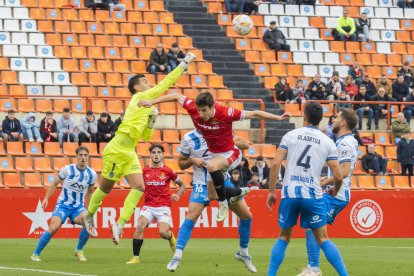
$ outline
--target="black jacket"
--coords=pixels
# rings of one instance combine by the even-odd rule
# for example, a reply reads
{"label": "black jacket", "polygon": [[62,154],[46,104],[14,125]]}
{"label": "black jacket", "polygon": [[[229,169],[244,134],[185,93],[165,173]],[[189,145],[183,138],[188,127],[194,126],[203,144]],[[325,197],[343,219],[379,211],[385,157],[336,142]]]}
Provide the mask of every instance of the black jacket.
{"label": "black jacket", "polygon": [[[269,181],[270,172],[269,168],[266,163],[263,169],[263,179],[267,179],[265,180]],[[255,165],[251,168],[251,172],[254,173],[258,173],[259,175],[259,170],[257,166]]]}
{"label": "black jacket", "polygon": [[406,109],[414,111],[414,97],[413,93],[411,93],[406,97],[406,101],[407,105],[406,103],[404,110]]}
{"label": "black jacket", "polygon": [[160,65],[167,66],[168,66],[168,57],[164,49],[163,50],[160,56],[155,48],[151,53],[149,62],[149,66],[155,65],[157,69],[158,69]]}
{"label": "black jacket", "polygon": [[122,122],[122,121],[121,117],[119,117],[115,120],[114,125],[115,125],[114,132],[115,132],[117,131],[119,127]]}
{"label": "black jacket", "polygon": [[398,81],[394,81],[392,85],[392,92],[393,98],[397,99],[398,102],[402,102],[404,97],[407,97],[409,94],[409,88],[406,82],[401,83],[403,84],[398,83]]}
{"label": "black jacket", "polygon": [[414,140],[412,139],[411,138],[408,142],[406,139],[401,139],[398,144],[397,147],[397,162],[401,163],[401,165],[414,165]]}
{"label": "black jacket", "polygon": [[374,159],[375,157],[379,159],[379,160],[381,164],[382,158],[383,160],[382,156],[376,153],[372,154],[367,152],[362,158],[361,160],[362,168],[367,172],[369,172],[369,169],[374,170]]}
{"label": "black jacket", "polygon": [[[267,43],[268,44],[276,43],[279,44],[286,44],[286,38],[284,34],[277,28],[273,30],[270,29],[265,32],[263,36],[263,41]],[[283,41],[283,43],[279,43],[278,40],[281,42]]]}
{"label": "black jacket", "polygon": [[[284,85],[280,82],[278,82],[275,86],[277,100],[281,101],[292,100],[293,98],[293,92],[288,83],[284,83],[286,84]],[[281,95],[282,92],[284,92],[284,95]]]}
{"label": "black jacket", "polygon": [[[332,80],[331,81],[330,80],[326,86],[326,91],[328,95],[334,95],[335,99],[339,98],[338,97],[335,91],[333,91],[335,87],[336,83]],[[345,86],[343,82],[339,80],[338,80],[340,87],[340,91],[345,91]]]}
{"label": "black jacket", "polygon": [[[371,97],[366,93],[364,96],[358,92],[358,94],[354,97],[354,101],[364,101],[368,102],[371,101]],[[368,107],[372,108],[372,105],[368,104],[361,103],[363,104],[354,104],[354,106],[355,110],[356,110],[363,107]]]}
{"label": "black jacket", "polygon": [[[404,76],[404,80],[411,88],[414,87],[414,75],[412,69],[405,70],[403,66],[397,73],[398,75],[402,75]],[[412,75],[410,76],[406,75],[408,74]]]}
{"label": "black jacket", "polygon": [[20,122],[17,118],[14,118],[13,121],[10,121],[6,115],[6,117],[2,123],[2,132],[5,134],[11,135],[12,132],[22,133],[22,130]]}
{"label": "black jacket", "polygon": [[357,33],[358,32],[362,32],[364,27],[365,26],[367,25],[369,29],[370,27],[370,23],[369,19],[366,19],[365,21],[361,19],[363,18],[358,18],[356,19],[355,20],[355,24]]}
{"label": "black jacket", "polygon": [[[315,81],[311,81],[313,82],[309,83],[308,87],[306,90],[306,94],[308,94],[311,100],[314,96],[315,97],[320,100],[324,99],[325,96],[323,90],[322,92],[322,87],[326,87],[325,83],[321,82],[317,83]],[[317,91],[313,91],[312,88],[316,86],[317,87]]]}
{"label": "black jacket", "polygon": [[377,92],[377,90],[375,84],[371,81],[370,80],[367,82],[363,80],[359,85],[359,86],[364,85],[366,86],[366,94],[367,94],[371,97],[375,95]]}
{"label": "black jacket", "polygon": [[[372,97],[371,96],[371,101],[392,101],[389,95],[385,93],[383,97],[382,96],[381,98],[379,94],[377,94]],[[376,104],[372,105],[372,107],[374,110],[378,110],[385,109],[387,108],[386,104]]]}
{"label": "black jacket", "polygon": [[177,57],[178,58],[182,59],[185,58],[185,54],[180,50],[179,49],[178,53],[176,57],[175,55],[172,51],[171,48],[168,53],[168,59],[171,60],[177,61]]}
{"label": "black jacket", "polygon": [[99,137],[102,137],[109,133],[111,134],[111,138],[114,137],[115,133],[115,125],[111,119],[110,114],[106,123],[105,122],[104,124],[100,117],[100,119],[98,121],[98,129],[97,133]]}
{"label": "black jacket", "polygon": [[[46,118],[43,118],[41,121],[39,129],[40,131],[41,136],[44,141],[46,141],[46,135],[49,134],[49,133],[45,131],[45,122]],[[52,130],[51,134],[52,133],[57,133],[57,125],[56,120],[53,119]]]}

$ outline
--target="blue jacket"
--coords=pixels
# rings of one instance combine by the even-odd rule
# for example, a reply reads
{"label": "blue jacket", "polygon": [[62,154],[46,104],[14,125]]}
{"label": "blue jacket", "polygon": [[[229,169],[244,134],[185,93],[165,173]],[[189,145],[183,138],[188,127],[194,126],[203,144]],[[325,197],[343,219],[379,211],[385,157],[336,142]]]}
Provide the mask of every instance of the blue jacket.
{"label": "blue jacket", "polygon": [[408,142],[406,139],[401,139],[398,144],[397,147],[397,161],[403,165],[414,165],[414,140],[412,139],[411,138]]}
{"label": "blue jacket", "polygon": [[[35,113],[29,113],[24,119],[22,122],[22,127],[27,128],[31,128],[35,127],[36,128],[38,127],[38,123],[36,121]],[[33,116],[34,120],[35,121],[31,122],[29,121]]]}
{"label": "blue jacket", "polygon": [[13,121],[10,121],[6,115],[6,117],[2,123],[2,132],[5,134],[11,135],[12,132],[22,133],[22,130],[21,125],[19,120],[15,118],[14,119]]}

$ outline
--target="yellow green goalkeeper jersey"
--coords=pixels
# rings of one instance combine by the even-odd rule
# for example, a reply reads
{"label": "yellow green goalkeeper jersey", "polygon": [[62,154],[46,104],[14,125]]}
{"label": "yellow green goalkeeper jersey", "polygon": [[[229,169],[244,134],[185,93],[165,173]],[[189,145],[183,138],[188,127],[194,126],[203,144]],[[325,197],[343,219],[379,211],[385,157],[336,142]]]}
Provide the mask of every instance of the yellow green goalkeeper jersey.
{"label": "yellow green goalkeeper jersey", "polygon": [[183,67],[177,66],[166,78],[157,85],[143,92],[138,92],[132,96],[131,100],[127,108],[122,122],[118,129],[117,134],[120,132],[129,134],[129,136],[134,143],[134,147],[137,144],[141,137],[147,126],[149,115],[151,112],[151,108],[138,107],[138,103],[142,100],[152,100],[157,98],[176,82],[183,72]]}

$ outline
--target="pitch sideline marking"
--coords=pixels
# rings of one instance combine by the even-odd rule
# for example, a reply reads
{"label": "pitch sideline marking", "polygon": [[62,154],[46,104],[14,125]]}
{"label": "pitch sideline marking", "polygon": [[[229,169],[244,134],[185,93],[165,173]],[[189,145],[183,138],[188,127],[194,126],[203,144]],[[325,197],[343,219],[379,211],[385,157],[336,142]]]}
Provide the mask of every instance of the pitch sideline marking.
{"label": "pitch sideline marking", "polygon": [[0,266],[0,269],[9,270],[14,270],[27,271],[38,272],[54,274],[66,275],[77,276],[97,276],[95,275],[82,274],[65,272],[56,271],[42,270],[36,269],[22,268],[8,267]]}

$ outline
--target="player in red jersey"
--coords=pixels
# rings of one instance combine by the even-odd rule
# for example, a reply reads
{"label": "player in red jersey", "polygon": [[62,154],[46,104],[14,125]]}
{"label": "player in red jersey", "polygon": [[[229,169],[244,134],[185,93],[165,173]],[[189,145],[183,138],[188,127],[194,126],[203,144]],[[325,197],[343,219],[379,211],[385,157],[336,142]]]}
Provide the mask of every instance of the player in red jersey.
{"label": "player in red jersey", "polygon": [[[173,252],[175,252],[176,240],[173,233],[169,230],[172,225],[171,210],[171,201],[178,201],[185,190],[185,185],[179,178],[177,174],[163,164],[164,156],[163,157],[164,147],[158,144],[154,144],[149,148],[150,153],[151,163],[143,169],[143,175],[145,187],[145,194],[144,192],[145,202],[141,210],[138,220],[138,225],[134,234],[133,241],[133,252],[134,256],[126,264],[137,264],[140,262],[139,257],[140,252],[143,242],[143,236],[145,228],[149,226],[154,219],[157,220],[159,236],[169,241],[170,247]],[[170,195],[170,181],[172,181],[180,187],[177,193]]]}
{"label": "player in red jersey", "polygon": [[236,121],[247,119],[283,120],[289,118],[291,114],[285,113],[280,116],[266,112],[257,110],[253,111],[245,111],[223,106],[216,102],[210,92],[201,92],[194,101],[180,94],[172,94],[164,96],[154,100],[139,101],[138,106],[150,107],[159,103],[176,101],[180,102],[181,106],[186,109],[192,120],[196,129],[200,131],[207,143],[212,158],[206,165],[209,173],[213,181],[219,200],[219,208],[217,216],[217,221],[223,221],[227,215],[228,211],[228,204],[226,200],[225,184],[225,178],[223,171],[234,169],[239,165],[242,157],[241,151],[234,145],[232,123]]}

